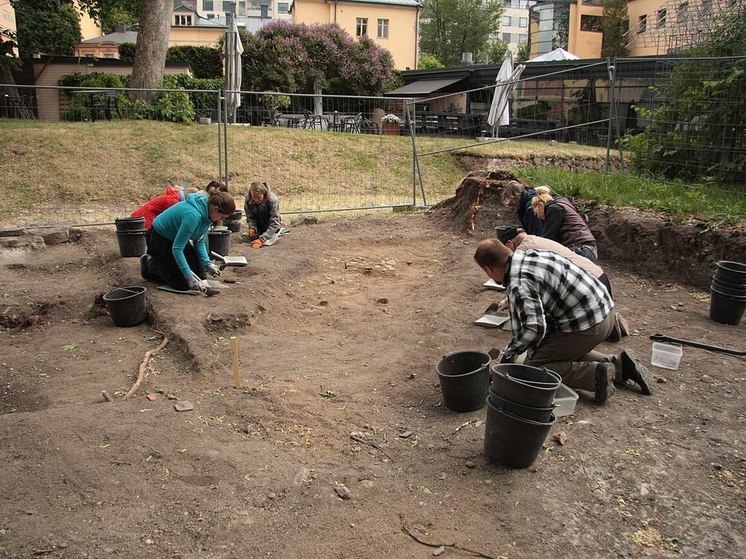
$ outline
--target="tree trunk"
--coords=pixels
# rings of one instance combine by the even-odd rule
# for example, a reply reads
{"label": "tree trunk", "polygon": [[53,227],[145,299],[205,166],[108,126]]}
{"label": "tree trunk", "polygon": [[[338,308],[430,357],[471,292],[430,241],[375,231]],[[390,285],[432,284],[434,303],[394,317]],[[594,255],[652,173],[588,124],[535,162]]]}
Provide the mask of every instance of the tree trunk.
{"label": "tree trunk", "polygon": [[[142,3],[133,69],[132,87],[142,89],[155,89],[162,85],[173,9],[173,0],[150,0]],[[150,99],[154,93],[142,91],[131,92],[132,99]]]}

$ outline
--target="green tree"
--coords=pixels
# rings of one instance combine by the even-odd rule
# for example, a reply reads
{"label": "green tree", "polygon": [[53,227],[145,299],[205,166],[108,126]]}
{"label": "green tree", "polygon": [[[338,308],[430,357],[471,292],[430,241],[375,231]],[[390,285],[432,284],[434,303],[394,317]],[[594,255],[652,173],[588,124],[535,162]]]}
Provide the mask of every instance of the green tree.
{"label": "green tree", "polygon": [[104,33],[108,33],[115,32],[121,23],[129,27],[131,27],[138,22],[141,5],[141,0],[107,0],[101,3],[101,8],[98,15],[97,20],[100,24]]}
{"label": "green tree", "polygon": [[266,25],[254,36],[239,30],[244,48],[242,62],[243,88],[247,90],[313,93],[315,84],[320,85],[323,90],[337,94],[358,95],[380,95],[395,78],[392,55],[369,39],[355,40],[336,24],[308,25],[277,21]]}
{"label": "green tree", "polygon": [[424,70],[429,69],[443,68],[444,66],[435,56],[431,55],[424,55],[420,57],[416,68]]}
{"label": "green tree", "polygon": [[530,40],[520,44],[517,50],[514,62],[518,64],[526,62],[529,58],[531,45]]}
{"label": "green tree", "polygon": [[461,62],[462,52],[473,52],[479,62],[483,62],[477,57],[484,54],[491,37],[496,36],[500,28],[504,2],[497,0],[423,0],[421,27],[420,48],[423,54],[433,55],[446,66],[455,66]]}
{"label": "green tree", "polygon": [[629,19],[627,7],[627,0],[605,0],[604,3],[602,19],[602,28],[603,34],[601,55],[604,57],[623,57],[629,54],[626,34],[629,29]]}
{"label": "green tree", "polygon": [[21,56],[30,56],[35,52],[56,55],[72,55],[76,44],[81,41],[80,26],[80,17],[70,3],[63,0],[12,0],[16,12],[18,48]]}
{"label": "green tree", "polygon": [[495,64],[500,64],[503,60],[508,50],[508,45],[506,42],[499,39],[491,38],[486,44],[477,54],[477,59],[480,63]]}
{"label": "green tree", "polygon": [[672,61],[670,74],[663,80],[658,79],[657,96],[664,101],[656,110],[639,110],[651,124],[645,131],[629,140],[634,165],[639,169],[673,178],[692,179],[714,177],[722,181],[742,183],[746,177],[746,114],[742,102],[746,81],[746,11],[723,15],[719,20],[711,22],[713,27],[705,36],[701,44],[681,53],[678,60]]}

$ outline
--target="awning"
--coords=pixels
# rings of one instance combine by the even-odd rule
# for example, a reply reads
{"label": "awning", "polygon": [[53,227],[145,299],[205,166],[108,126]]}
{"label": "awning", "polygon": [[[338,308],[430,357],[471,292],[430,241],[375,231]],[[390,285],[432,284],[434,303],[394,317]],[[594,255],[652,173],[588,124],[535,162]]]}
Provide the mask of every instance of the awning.
{"label": "awning", "polygon": [[415,97],[426,96],[459,82],[466,78],[457,78],[455,79],[431,79],[419,80],[385,93],[385,96]]}

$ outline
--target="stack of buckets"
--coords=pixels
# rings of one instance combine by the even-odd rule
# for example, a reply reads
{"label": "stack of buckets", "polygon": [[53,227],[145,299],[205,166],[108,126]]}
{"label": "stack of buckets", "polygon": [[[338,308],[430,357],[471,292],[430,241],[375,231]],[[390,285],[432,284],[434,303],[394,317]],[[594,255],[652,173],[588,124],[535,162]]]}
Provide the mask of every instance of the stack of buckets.
{"label": "stack of buckets", "polygon": [[242,210],[236,210],[230,217],[225,219],[223,224],[232,232],[240,232],[242,214]]}
{"label": "stack of buckets", "polygon": [[738,325],[746,309],[746,264],[732,261],[719,261],[711,285],[710,319],[721,323],[733,325]]}
{"label": "stack of buckets", "polygon": [[126,218],[116,218],[115,222],[120,253],[121,257],[139,257],[146,253],[147,248],[146,239],[145,217],[128,217]]}
{"label": "stack of buckets", "polygon": [[484,446],[486,456],[491,461],[517,468],[529,467],[536,459],[551,428],[556,421],[554,414],[554,399],[561,382],[560,376],[548,369],[516,364],[498,364],[491,367],[492,378],[487,399],[487,413]]}
{"label": "stack of buckets", "polygon": [[551,428],[556,421],[554,410],[555,395],[561,383],[560,375],[546,369],[517,364],[497,364],[490,367],[492,357],[487,353],[476,351],[456,351],[445,355],[437,364],[436,368],[445,404],[450,410],[458,412],[469,412],[480,408],[487,404],[484,447],[488,460],[512,467],[523,468],[530,466],[536,459]]}

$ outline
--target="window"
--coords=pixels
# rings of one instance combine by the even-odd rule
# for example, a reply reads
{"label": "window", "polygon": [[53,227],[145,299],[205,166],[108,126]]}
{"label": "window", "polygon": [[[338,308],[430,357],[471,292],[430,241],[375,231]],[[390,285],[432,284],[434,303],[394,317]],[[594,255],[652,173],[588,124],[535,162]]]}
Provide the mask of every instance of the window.
{"label": "window", "polygon": [[238,2],[238,15],[241,16],[246,16],[246,2],[244,1],[240,1],[242,2]]}
{"label": "window", "polygon": [[286,14],[289,13],[289,3],[287,2],[278,2],[277,7],[278,5],[278,13]]}
{"label": "window", "polygon": [[250,0],[250,8],[253,10],[259,10],[260,8],[260,0]]}
{"label": "window", "polygon": [[657,11],[656,27],[660,28],[665,26],[666,25],[667,15],[667,10],[666,8],[662,8]]}
{"label": "window", "polygon": [[203,3],[202,10],[207,12],[208,11],[213,11],[214,9],[214,4],[213,0],[203,0]]}
{"label": "window", "polygon": [[688,21],[688,10],[689,6],[688,2],[684,2],[679,5],[677,10],[678,12],[678,23],[684,23]]}
{"label": "window", "polygon": [[580,30],[588,32],[595,32],[602,33],[602,16],[581,15]]}
{"label": "window", "polygon": [[389,19],[378,19],[377,26],[377,36],[380,40],[380,38],[388,38],[389,34]]}
{"label": "window", "polygon": [[367,18],[356,18],[356,37],[362,37],[367,36]]}
{"label": "window", "polygon": [[192,26],[192,15],[185,15],[175,14],[175,26]]}
{"label": "window", "polygon": [[510,43],[511,41],[511,33],[503,33],[502,36],[502,40],[507,43]]}
{"label": "window", "polygon": [[526,17],[520,17],[519,20],[519,27],[522,28],[527,28],[528,26],[528,18]]}
{"label": "window", "polygon": [[642,34],[640,33],[645,33],[647,28],[647,15],[641,15],[638,19],[638,28],[637,33]]}
{"label": "window", "polygon": [[232,7],[233,1],[223,1],[222,4],[222,11],[225,12],[231,12],[232,14]]}
{"label": "window", "polygon": [[512,25],[512,20],[511,16],[506,16],[503,16],[502,22],[503,26],[507,26],[508,27]]}

